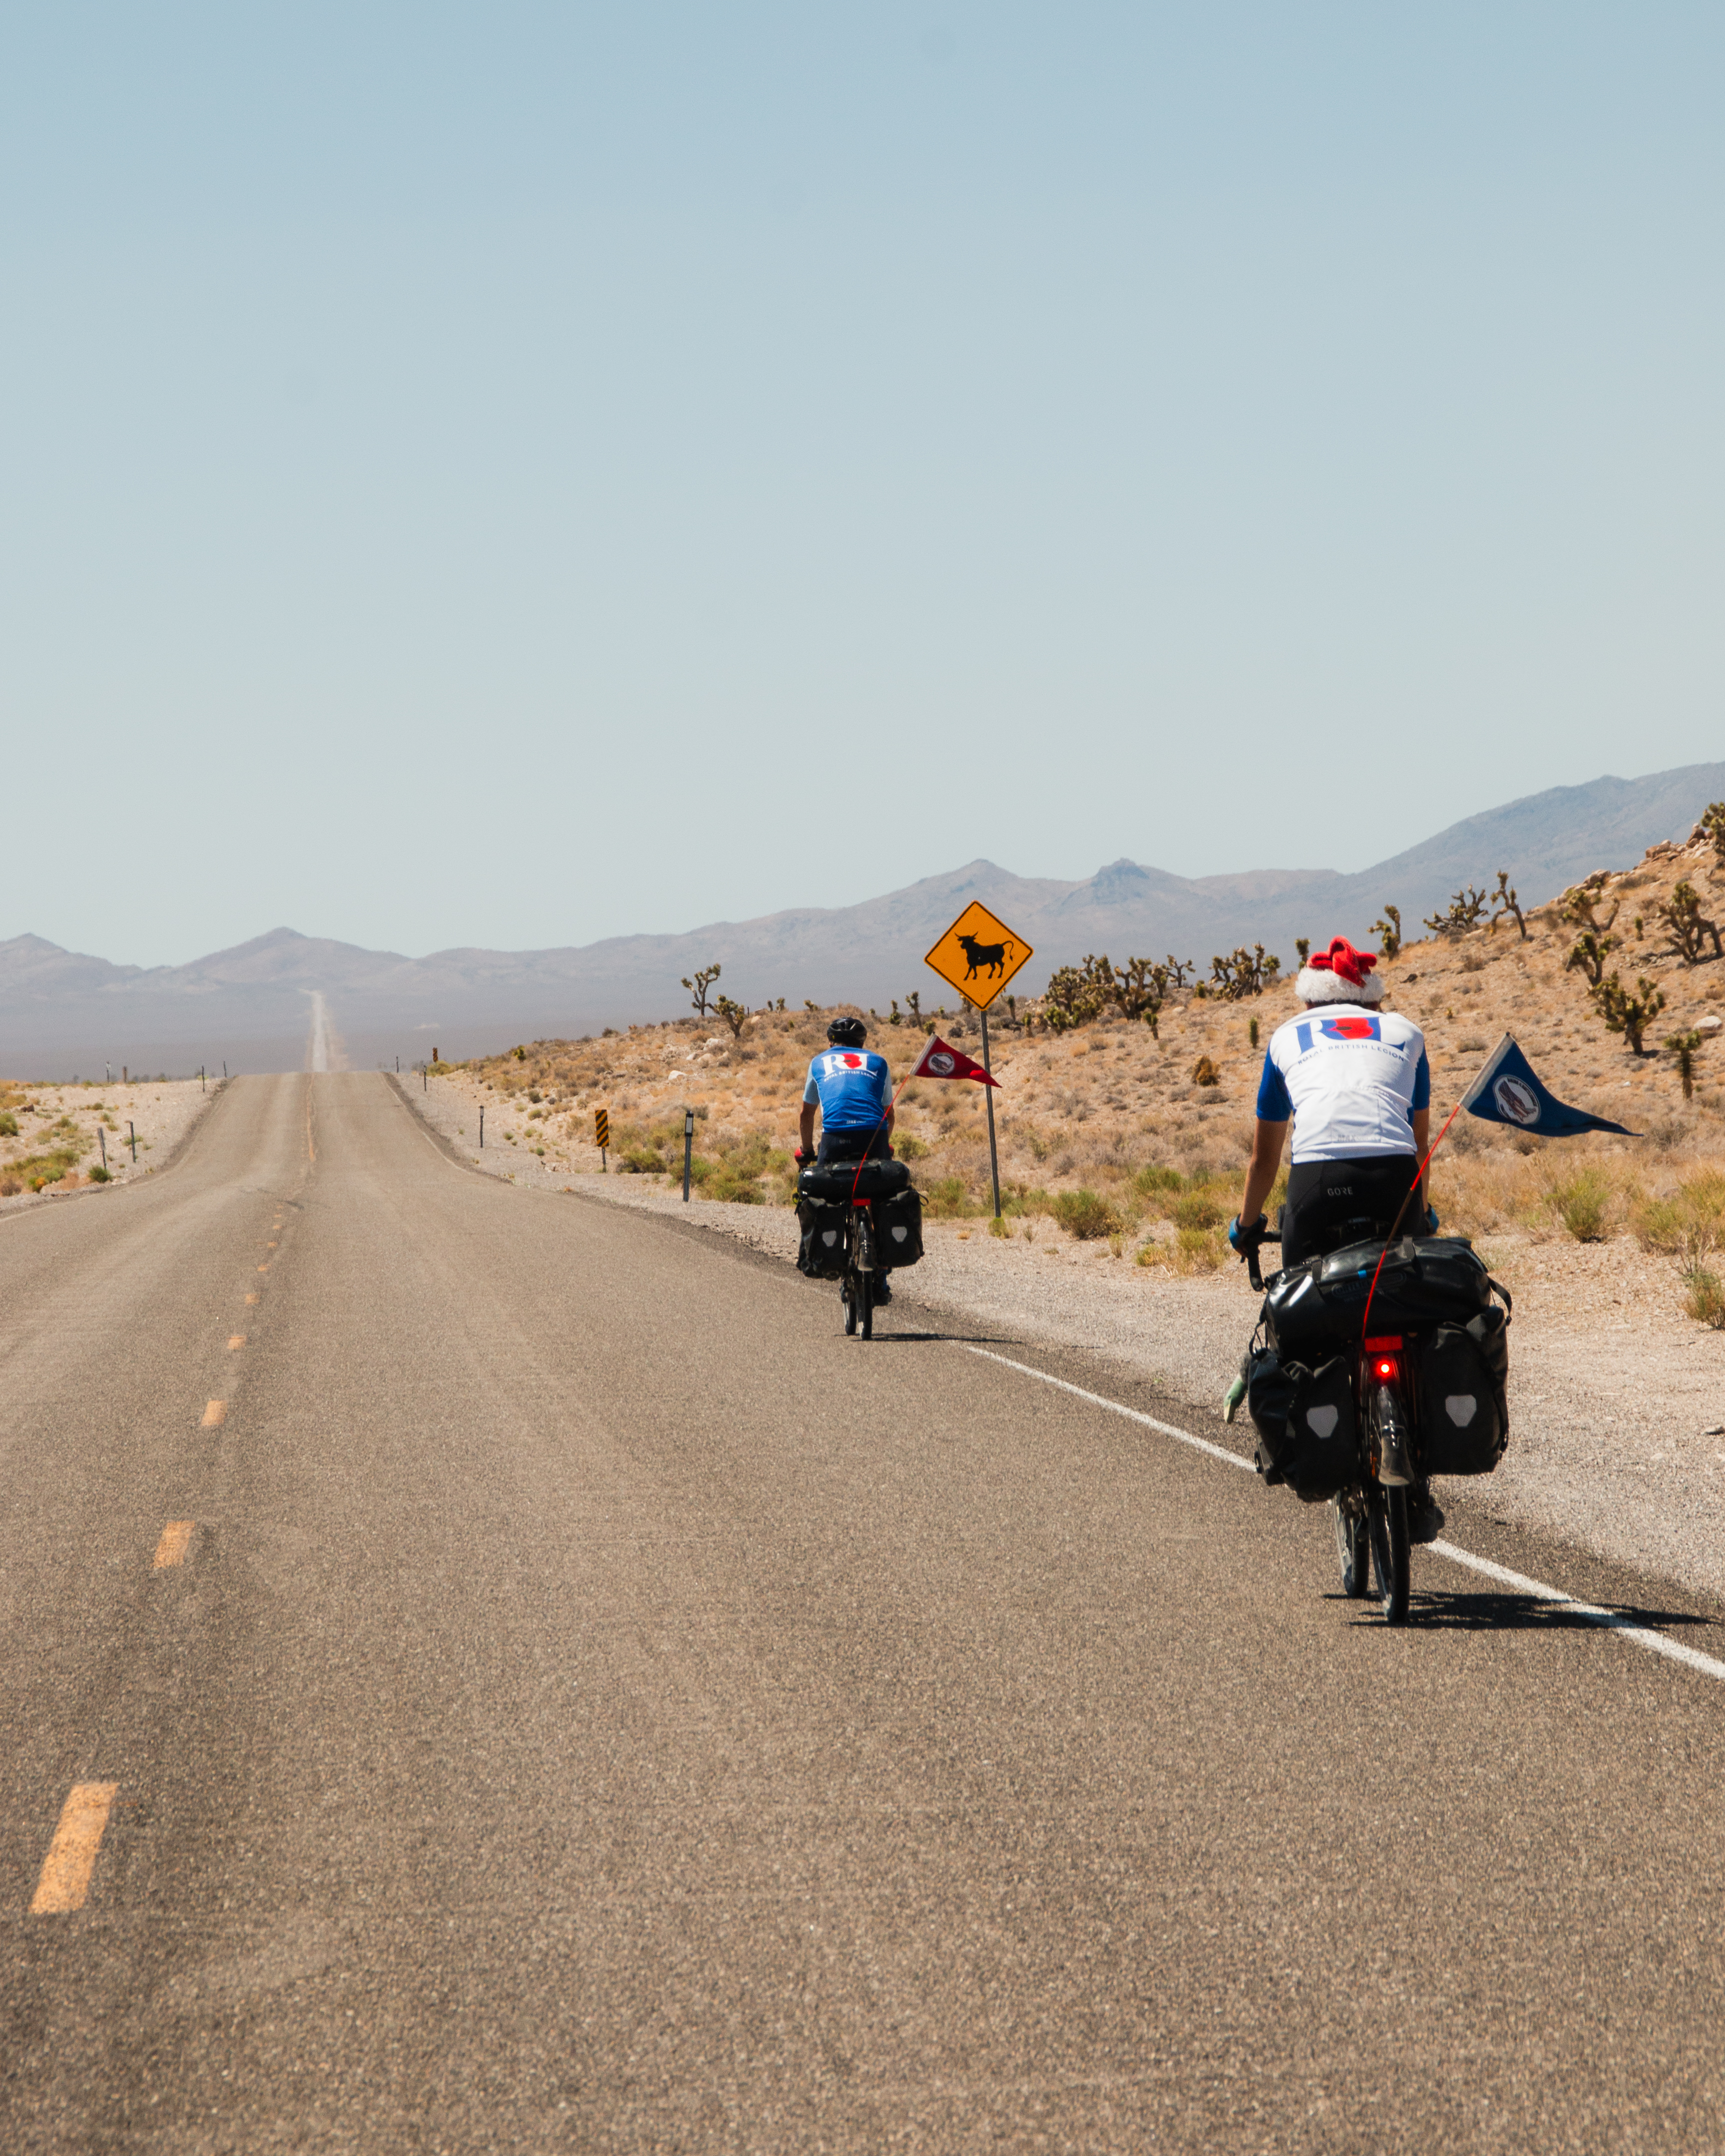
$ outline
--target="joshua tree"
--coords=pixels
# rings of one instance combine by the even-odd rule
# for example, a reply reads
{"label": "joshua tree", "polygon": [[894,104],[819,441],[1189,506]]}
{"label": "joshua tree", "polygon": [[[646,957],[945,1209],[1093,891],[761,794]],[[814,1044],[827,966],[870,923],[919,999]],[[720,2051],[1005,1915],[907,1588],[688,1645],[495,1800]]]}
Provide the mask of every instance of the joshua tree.
{"label": "joshua tree", "polygon": [[1565,960],[1565,970],[1584,970],[1591,985],[1597,988],[1603,977],[1605,960],[1609,952],[1617,947],[1620,939],[1608,934],[1598,935],[1586,929],[1578,939]]}
{"label": "joshua tree", "polygon": [[1515,917],[1522,940],[1529,940],[1524,914],[1519,905],[1517,892],[1509,886],[1507,870],[1497,871],[1497,891],[1492,895],[1493,913],[1491,926],[1494,932],[1500,918],[1507,914]]}
{"label": "joshua tree", "polygon": [[1722,864],[1725,864],[1725,801],[1709,804],[1696,829],[1694,837],[1710,837],[1716,855]]}
{"label": "joshua tree", "polygon": [[692,979],[685,977],[681,981],[681,985],[691,991],[691,1007],[699,1016],[705,1017],[708,1010],[708,992],[711,985],[721,975],[721,967],[717,962],[707,968],[697,969]]}
{"label": "joshua tree", "polygon": [[1425,926],[1436,933],[1451,937],[1463,934],[1476,926],[1486,911],[1489,901],[1486,891],[1466,886],[1452,895],[1448,912],[1425,917]]}
{"label": "joshua tree", "polygon": [[1610,927],[1620,908],[1620,899],[1614,905],[1610,914],[1602,921],[1597,917],[1596,908],[1609,878],[1606,871],[1596,871],[1565,895],[1559,916],[1563,921],[1602,935]]}
{"label": "joshua tree", "polygon": [[1371,932],[1380,937],[1380,956],[1387,961],[1394,959],[1399,954],[1403,939],[1401,916],[1398,907],[1386,903],[1382,917],[1372,923]]}
{"label": "joshua tree", "polygon": [[1718,924],[1701,914],[1700,897],[1693,885],[1686,880],[1676,884],[1669,903],[1657,907],[1656,916],[1670,938],[1669,948],[1691,967],[1702,962],[1707,954],[1704,946],[1710,937],[1714,957],[1723,955]]}
{"label": "joshua tree", "polygon": [[729,1026],[734,1040],[739,1039],[751,1014],[748,1006],[732,1000],[727,994],[721,993],[715,1000],[713,1009]]}
{"label": "joshua tree", "polygon": [[1263,944],[1256,943],[1250,953],[1240,946],[1227,957],[1214,956],[1211,992],[1220,1000],[1237,1000],[1262,993],[1276,979],[1281,970],[1280,957],[1272,954],[1266,958]]}
{"label": "joshua tree", "polygon": [[1112,998],[1114,973],[1107,957],[1090,954],[1079,964],[1059,968],[1051,975],[1043,998],[1045,1022],[1056,1033],[1090,1022],[1098,1016]]}
{"label": "joshua tree", "polygon": [[1663,1045],[1675,1057],[1686,1102],[1692,1099],[1696,1056],[1704,1043],[1704,1037],[1698,1029],[1692,1029],[1667,1038]]}
{"label": "joshua tree", "polygon": [[1589,992],[1609,1030],[1624,1034],[1629,1046],[1637,1057],[1645,1055],[1644,1035],[1645,1029],[1665,1006],[1664,993],[1645,977],[1638,978],[1635,995],[1623,988],[1615,971],[1596,984]]}
{"label": "joshua tree", "polygon": [[1303,968],[1309,958],[1311,942],[1310,937],[1301,937],[1295,939],[1295,946],[1300,964]]}

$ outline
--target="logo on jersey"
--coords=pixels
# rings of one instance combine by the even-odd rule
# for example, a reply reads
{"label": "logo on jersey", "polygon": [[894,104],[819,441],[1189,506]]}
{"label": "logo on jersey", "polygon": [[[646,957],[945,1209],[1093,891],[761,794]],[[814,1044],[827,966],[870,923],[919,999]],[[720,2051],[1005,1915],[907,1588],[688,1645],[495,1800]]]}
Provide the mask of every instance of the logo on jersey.
{"label": "logo on jersey", "polygon": [[1529,1126],[1538,1122],[1542,1112],[1539,1100],[1531,1087],[1520,1079],[1505,1074],[1493,1082],[1492,1093],[1496,1106],[1505,1119],[1519,1126]]}
{"label": "logo on jersey", "polygon": [[[1318,1040],[1343,1043],[1368,1041],[1382,1042],[1382,1023],[1377,1016],[1350,1013],[1325,1019],[1317,1023],[1316,1031]],[[1296,1036],[1302,1052],[1309,1051],[1313,1045],[1314,1029],[1312,1020],[1301,1021],[1296,1028]]]}

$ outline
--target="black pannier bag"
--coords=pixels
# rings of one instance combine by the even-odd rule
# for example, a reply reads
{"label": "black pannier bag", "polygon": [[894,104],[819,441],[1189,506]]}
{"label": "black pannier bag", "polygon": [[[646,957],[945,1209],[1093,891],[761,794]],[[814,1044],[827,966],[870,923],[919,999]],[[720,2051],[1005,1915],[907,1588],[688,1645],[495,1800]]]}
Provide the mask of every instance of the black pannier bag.
{"label": "black pannier bag", "polygon": [[846,1267],[845,1229],[847,1208],[844,1204],[826,1204],[804,1197],[796,1208],[802,1235],[798,1262],[798,1270],[809,1277],[828,1280],[843,1278]]}
{"label": "black pannier bag", "polygon": [[1361,1478],[1361,1469],[1348,1353],[1337,1354],[1314,1368],[1295,1362],[1284,1363],[1272,1349],[1250,1355],[1246,1368],[1248,1406],[1260,1437],[1254,1463],[1268,1484],[1286,1483],[1304,1502],[1322,1502]]}
{"label": "black pannier bag", "polygon": [[1369,1296],[1372,1333],[1425,1330],[1446,1323],[1463,1326],[1491,1306],[1491,1285],[1486,1267],[1463,1238],[1404,1238],[1388,1246],[1377,1240],[1317,1257],[1279,1276],[1266,1295],[1263,1312],[1269,1338],[1283,1356],[1304,1358],[1360,1337]]}
{"label": "black pannier bag", "polygon": [[1261,1348],[1250,1351],[1241,1367],[1247,1387],[1247,1408],[1259,1439],[1254,1455],[1255,1470],[1271,1486],[1282,1481],[1292,1450],[1288,1430],[1288,1412],[1293,1399],[1293,1381],[1273,1348]]}
{"label": "black pannier bag", "polygon": [[1507,1440],[1506,1313],[1494,1305],[1463,1326],[1442,1324],[1420,1342],[1419,1365],[1419,1447],[1421,1469],[1427,1476],[1469,1476],[1492,1472],[1502,1455]]}
{"label": "black pannier bag", "polygon": [[898,1160],[875,1159],[859,1163],[839,1161],[807,1166],[799,1173],[798,1187],[800,1197],[831,1203],[847,1204],[854,1199],[867,1201],[895,1194],[910,1187],[910,1172],[907,1164]]}
{"label": "black pannier bag", "polygon": [[912,1188],[906,1188],[893,1194],[874,1200],[870,1208],[874,1221],[876,1262],[882,1270],[890,1270],[915,1265],[923,1255],[921,1195]]}

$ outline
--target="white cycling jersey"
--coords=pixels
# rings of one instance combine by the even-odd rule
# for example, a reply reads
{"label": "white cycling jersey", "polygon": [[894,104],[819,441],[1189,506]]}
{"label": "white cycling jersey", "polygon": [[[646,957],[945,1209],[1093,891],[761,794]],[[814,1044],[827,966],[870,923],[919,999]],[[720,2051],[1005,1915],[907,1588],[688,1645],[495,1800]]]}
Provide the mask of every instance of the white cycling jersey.
{"label": "white cycling jersey", "polygon": [[1415,1152],[1411,1116],[1430,1103],[1430,1072],[1422,1030],[1400,1014],[1349,1004],[1326,1003],[1281,1025],[1267,1047],[1255,1111],[1260,1120],[1280,1122],[1293,1118],[1292,1163]]}

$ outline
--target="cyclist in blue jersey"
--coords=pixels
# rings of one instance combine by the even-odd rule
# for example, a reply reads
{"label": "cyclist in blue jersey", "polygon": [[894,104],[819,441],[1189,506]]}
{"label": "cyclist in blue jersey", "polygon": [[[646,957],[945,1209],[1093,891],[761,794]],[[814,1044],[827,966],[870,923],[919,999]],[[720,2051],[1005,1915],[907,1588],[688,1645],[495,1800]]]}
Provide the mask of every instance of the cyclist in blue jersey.
{"label": "cyclist in blue jersey", "polygon": [[[866,1029],[860,1017],[839,1017],[828,1026],[829,1050],[811,1060],[801,1106],[799,1163],[815,1158],[815,1117],[819,1108],[822,1127],[818,1158],[820,1164],[891,1158],[891,1135],[894,1117],[890,1069],[884,1057],[865,1050]],[[873,1292],[876,1306],[885,1306],[892,1300],[888,1274],[878,1273]]]}
{"label": "cyclist in blue jersey", "polygon": [[865,1050],[866,1028],[860,1018],[840,1017],[828,1027],[829,1050],[812,1059],[803,1096],[800,1129],[803,1157],[814,1158],[814,1127],[817,1107],[823,1124],[818,1158],[821,1163],[891,1157],[890,1138],[893,1121],[891,1072],[884,1057]]}

